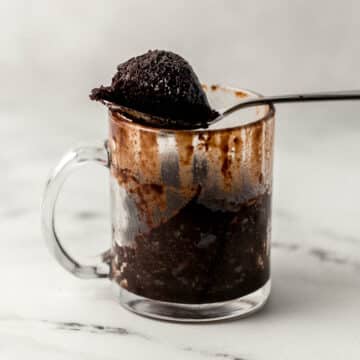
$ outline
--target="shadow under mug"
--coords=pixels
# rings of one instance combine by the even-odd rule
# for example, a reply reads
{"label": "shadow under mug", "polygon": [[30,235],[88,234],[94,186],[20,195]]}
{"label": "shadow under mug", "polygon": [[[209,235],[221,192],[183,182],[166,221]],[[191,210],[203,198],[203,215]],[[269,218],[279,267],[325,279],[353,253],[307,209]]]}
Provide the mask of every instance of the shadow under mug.
{"label": "shadow under mug", "polygon": [[[121,114],[109,111],[110,135],[103,147],[80,147],[69,152],[60,162],[47,182],[43,203],[42,216],[43,229],[50,251],[64,268],[79,278],[110,278],[115,285],[120,303],[126,308],[139,314],[160,319],[178,321],[209,321],[247,315],[261,308],[268,298],[270,291],[270,248],[272,175],[275,110],[273,106],[264,105],[236,112],[218,129],[182,130],[157,129],[134,123]],[[58,194],[65,179],[74,169],[91,161],[110,168],[111,194],[112,241],[111,249],[97,258],[97,263],[91,266],[79,264],[62,246],[55,229],[55,207]],[[212,107],[220,111],[238,102],[241,97],[259,97],[253,92],[217,86],[204,86]]]}

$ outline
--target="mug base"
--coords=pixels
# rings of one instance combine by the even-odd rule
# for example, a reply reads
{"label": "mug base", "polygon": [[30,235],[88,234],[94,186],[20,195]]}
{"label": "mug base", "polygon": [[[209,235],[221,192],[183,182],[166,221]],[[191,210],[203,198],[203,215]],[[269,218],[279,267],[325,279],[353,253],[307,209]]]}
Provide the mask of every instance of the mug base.
{"label": "mug base", "polygon": [[116,285],[117,296],[121,305],[128,310],[143,316],[161,320],[176,322],[207,322],[224,320],[234,318],[241,318],[249,315],[261,309],[265,304],[270,294],[271,286],[271,280],[268,280],[265,285],[253,292],[244,296],[229,301],[204,304],[188,304],[169,302],[165,302],[151,299],[136,295]]}

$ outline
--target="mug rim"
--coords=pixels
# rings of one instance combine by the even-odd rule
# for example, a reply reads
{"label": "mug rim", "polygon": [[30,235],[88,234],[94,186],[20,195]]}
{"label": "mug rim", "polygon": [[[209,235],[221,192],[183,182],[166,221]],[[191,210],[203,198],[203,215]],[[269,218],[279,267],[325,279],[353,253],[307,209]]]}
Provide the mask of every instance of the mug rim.
{"label": "mug rim", "polygon": [[[274,105],[270,103],[271,104],[257,105],[263,107],[267,107],[265,115],[259,118],[244,124],[220,128],[210,129],[212,128],[184,129],[174,129],[160,128],[135,122],[125,115],[114,109],[108,108],[108,112],[109,118],[112,123],[122,122],[129,126],[137,129],[143,131],[153,132],[167,134],[175,134],[184,133],[188,134],[217,133],[250,128],[255,126],[260,123],[268,121],[274,117],[276,112]],[[261,98],[263,95],[252,90],[216,84],[209,85],[207,84],[201,84],[207,94],[210,91],[221,91],[227,93],[231,92],[237,97],[241,98],[250,97]]]}

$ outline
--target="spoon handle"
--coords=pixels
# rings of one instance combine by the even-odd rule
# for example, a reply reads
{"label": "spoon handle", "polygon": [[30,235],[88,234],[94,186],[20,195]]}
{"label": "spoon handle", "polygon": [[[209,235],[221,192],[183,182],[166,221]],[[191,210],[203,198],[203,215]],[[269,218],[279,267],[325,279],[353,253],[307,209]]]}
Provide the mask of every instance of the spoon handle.
{"label": "spoon handle", "polygon": [[241,102],[225,110],[222,115],[227,115],[239,109],[253,106],[266,104],[287,103],[304,102],[327,101],[352,100],[360,100],[360,90],[352,90],[348,91],[324,92],[315,93],[303,94],[293,94],[285,95],[271,96],[259,98],[252,98]]}

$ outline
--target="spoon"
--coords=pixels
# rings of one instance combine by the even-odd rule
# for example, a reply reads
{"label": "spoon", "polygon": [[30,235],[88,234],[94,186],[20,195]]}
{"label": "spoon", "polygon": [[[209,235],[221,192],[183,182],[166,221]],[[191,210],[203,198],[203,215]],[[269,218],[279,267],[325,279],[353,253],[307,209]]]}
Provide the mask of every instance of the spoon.
{"label": "spoon", "polygon": [[[326,92],[302,94],[290,94],[246,99],[226,109],[215,118],[207,123],[208,126],[212,125],[220,121],[225,117],[240,109],[246,108],[259,105],[287,103],[293,103],[329,101],[352,100],[360,100],[360,90],[351,90],[349,91]],[[114,104],[109,102],[105,102],[109,109],[113,111],[118,111],[127,115],[133,120],[135,119],[145,124],[157,127],[165,127],[170,129],[174,129],[178,127],[178,122],[175,120],[148,114],[120,105]],[[182,129],[203,127],[204,123],[194,124],[193,122],[188,124],[182,122]]]}

